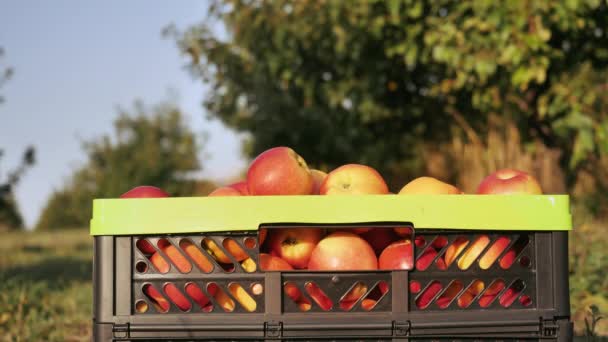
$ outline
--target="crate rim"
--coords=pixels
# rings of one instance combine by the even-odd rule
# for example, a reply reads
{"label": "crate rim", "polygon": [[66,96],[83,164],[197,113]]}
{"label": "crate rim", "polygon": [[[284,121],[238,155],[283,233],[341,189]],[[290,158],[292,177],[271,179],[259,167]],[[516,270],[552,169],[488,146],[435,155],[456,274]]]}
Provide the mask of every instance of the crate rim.
{"label": "crate rim", "polygon": [[385,222],[411,224],[416,228],[434,229],[563,231],[572,230],[569,195],[389,195],[316,196],[267,196],[187,197],[120,199],[94,199],[93,204],[93,216],[90,223],[90,235],[131,235],[176,234],[237,231],[255,231],[262,225],[291,224],[313,225],[318,224],[360,224]]}

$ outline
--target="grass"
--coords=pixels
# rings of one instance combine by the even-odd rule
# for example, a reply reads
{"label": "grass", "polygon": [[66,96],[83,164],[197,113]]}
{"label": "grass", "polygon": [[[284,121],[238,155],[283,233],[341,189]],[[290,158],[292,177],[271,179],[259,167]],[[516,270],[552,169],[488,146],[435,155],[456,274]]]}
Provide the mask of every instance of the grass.
{"label": "grass", "polygon": [[38,233],[4,233],[0,243],[0,341],[91,341],[92,300],[92,285],[91,281],[93,248],[92,241],[86,230]]}

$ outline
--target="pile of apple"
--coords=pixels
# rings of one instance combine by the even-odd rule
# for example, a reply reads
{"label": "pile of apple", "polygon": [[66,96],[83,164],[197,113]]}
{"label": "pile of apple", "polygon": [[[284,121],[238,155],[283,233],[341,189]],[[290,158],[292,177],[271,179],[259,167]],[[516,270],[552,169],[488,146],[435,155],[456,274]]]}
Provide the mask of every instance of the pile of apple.
{"label": "pile of apple", "polygon": [[[260,231],[261,263],[262,270],[289,270],[293,269],[324,270],[340,270],[411,269],[413,265],[411,231],[408,227],[392,229],[368,227],[357,227],[350,229],[286,228]],[[304,159],[289,147],[277,147],[267,150],[256,157],[249,167],[246,180],[214,190],[209,196],[302,195],[337,195],[390,194],[387,184],[376,170],[368,166],[357,164],[349,164],[339,167],[328,174],[319,170],[309,169]],[[529,174],[517,170],[505,169],[496,172],[485,178],[479,186],[477,194],[542,194],[539,183]],[[400,189],[397,195],[422,194],[464,194],[459,188],[430,177],[421,177],[411,181]],[[445,259],[439,259],[438,267],[451,263],[464,247],[464,242],[446,251]],[[425,269],[436,256],[436,251],[429,247],[416,263],[416,268]],[[478,249],[483,249],[485,245],[478,243]]]}
{"label": "pile of apple", "polygon": [[[412,269],[414,262],[410,228],[405,227],[392,229],[369,227],[354,227],[350,229],[291,228],[264,230],[259,231],[260,263],[262,270],[281,270],[304,269],[319,271],[328,270],[375,270]],[[280,195],[346,195],[379,194],[393,195],[381,175],[374,168],[359,164],[346,164],[328,173],[309,168],[305,160],[292,149],[287,147],[276,147],[263,152],[253,160],[247,172],[246,180],[216,189],[208,196],[257,196]],[[521,171],[510,169],[502,169],[488,176],[481,182],[477,190],[477,194],[542,194],[540,184],[530,175]],[[421,177],[413,180],[402,187],[397,195],[426,194],[445,194],[456,195],[464,193],[456,187],[431,177]],[[156,187],[142,186],[125,193],[121,198],[166,197],[166,193]],[[436,263],[440,269],[449,265],[468,243],[456,241]],[[437,249],[427,248],[416,262],[416,269],[426,269],[437,253]],[[472,257],[464,257],[459,260],[466,264],[477,256],[475,250],[482,251],[489,242],[479,239],[468,250]],[[233,256],[242,255],[243,262],[247,257],[235,243],[234,250],[228,250]],[[502,250],[500,244],[495,243],[487,254],[499,254]],[[212,256],[220,254],[216,246],[204,246]]]}
{"label": "pile of apple", "polygon": [[[424,241],[412,240],[411,228],[350,227],[325,229],[317,228],[303,228],[261,229],[258,237],[260,249],[259,262],[261,270],[309,270],[314,271],[375,270],[426,269],[445,245],[441,246],[441,238],[434,241],[414,263],[413,244],[419,247],[424,246]],[[310,168],[302,157],[289,147],[276,147],[261,153],[251,164],[247,172],[246,180],[216,189],[208,196],[328,195],[351,195],[378,194],[393,195],[381,175],[374,168],[359,164],[346,164],[328,173]],[[531,175],[521,171],[510,169],[502,169],[488,176],[480,183],[476,194],[542,194],[541,187]],[[464,193],[456,187],[431,177],[419,177],[404,185],[396,195],[429,194],[459,195]],[[471,244],[458,261],[460,269],[467,269],[490,242],[486,235]],[[470,243],[456,240],[436,262],[438,269],[446,269]],[[256,271],[255,262],[235,243],[223,246],[249,272]],[[122,195],[121,198],[167,197],[165,192],[155,187],[140,186]],[[507,239],[497,239],[480,261],[481,267],[492,264],[509,243]],[[231,261],[215,244],[201,246],[220,263]],[[166,272],[162,259],[152,263]],[[513,261],[515,254],[503,257],[507,263]],[[169,251],[163,251],[168,254],[180,254]],[[152,249],[150,259],[156,254]]]}

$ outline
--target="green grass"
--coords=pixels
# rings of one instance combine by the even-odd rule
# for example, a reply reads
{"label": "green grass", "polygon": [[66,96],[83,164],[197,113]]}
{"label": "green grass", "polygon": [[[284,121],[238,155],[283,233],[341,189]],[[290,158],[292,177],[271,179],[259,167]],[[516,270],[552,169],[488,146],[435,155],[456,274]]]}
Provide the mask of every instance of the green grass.
{"label": "green grass", "polygon": [[93,245],[87,230],[35,233],[4,233],[0,242],[0,341],[91,341],[92,301],[92,285],[91,281]]}

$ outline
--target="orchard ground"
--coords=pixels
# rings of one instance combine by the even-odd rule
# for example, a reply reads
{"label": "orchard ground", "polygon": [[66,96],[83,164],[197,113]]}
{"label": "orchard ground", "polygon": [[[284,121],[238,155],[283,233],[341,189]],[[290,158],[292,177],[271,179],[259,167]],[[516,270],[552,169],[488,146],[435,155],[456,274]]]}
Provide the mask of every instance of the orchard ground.
{"label": "orchard ground", "polygon": [[[0,341],[91,341],[92,284],[91,280],[93,247],[92,240],[86,229],[29,233],[25,232],[3,233],[0,242]],[[579,327],[584,326],[584,321],[575,322]],[[580,338],[581,341],[589,340],[584,338]]]}

